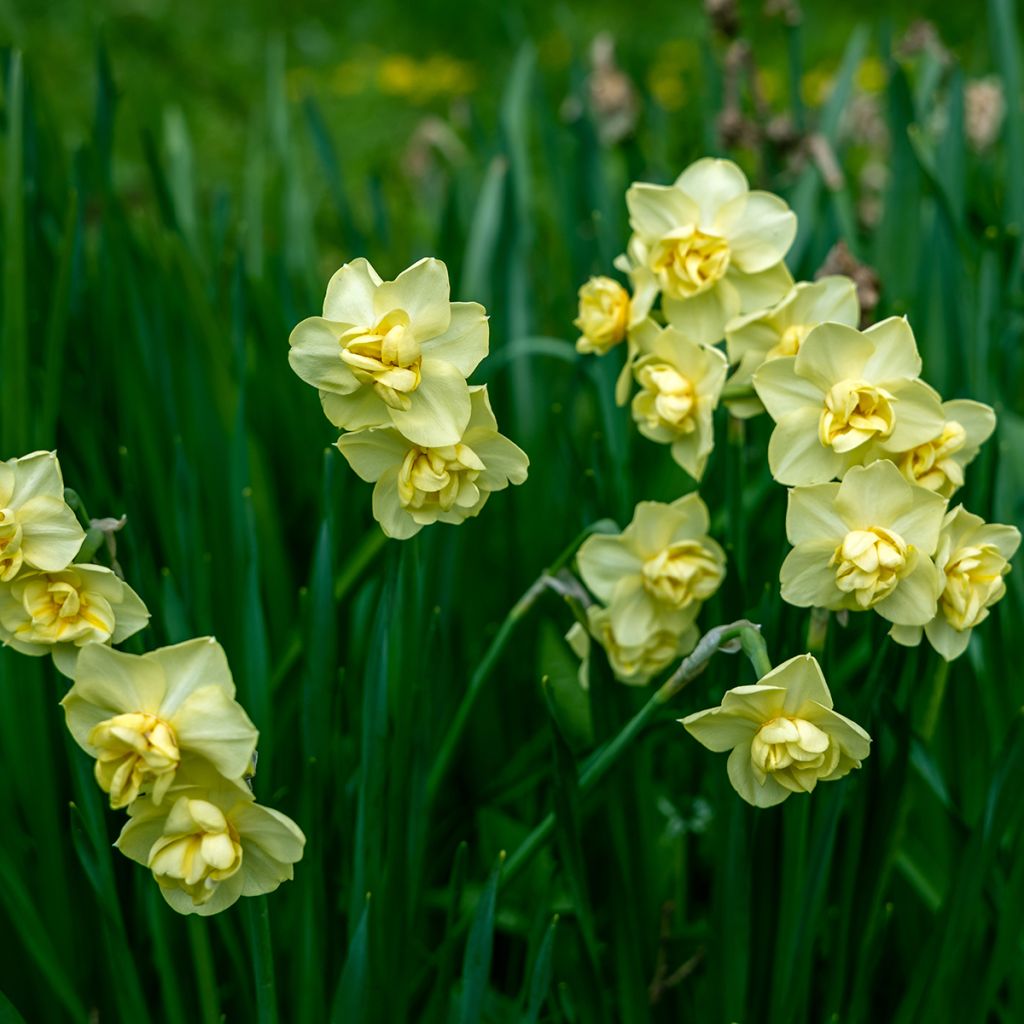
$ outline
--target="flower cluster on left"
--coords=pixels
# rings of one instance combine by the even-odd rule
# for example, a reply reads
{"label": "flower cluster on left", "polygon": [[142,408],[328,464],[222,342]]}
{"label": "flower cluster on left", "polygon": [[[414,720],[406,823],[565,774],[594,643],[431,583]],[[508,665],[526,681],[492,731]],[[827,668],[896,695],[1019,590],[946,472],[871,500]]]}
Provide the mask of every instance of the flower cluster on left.
{"label": "flower cluster on left", "polygon": [[112,647],[143,629],[150,616],[143,602],[114,569],[90,562],[104,535],[96,523],[86,532],[68,501],[56,452],[37,452],[0,463],[0,642],[30,656],[51,655],[58,670],[74,681],[62,702],[71,736],[95,761],[95,778],[115,809],[127,808],[129,818],[116,844],[124,853],[151,870],[168,904],[180,913],[214,914],[241,897],[270,892],[293,874],[293,864],[301,858],[305,836],[285,815],[255,803],[250,783],[259,733],[235,698],[234,686],[224,651],[213,638],[203,638],[133,656]]}

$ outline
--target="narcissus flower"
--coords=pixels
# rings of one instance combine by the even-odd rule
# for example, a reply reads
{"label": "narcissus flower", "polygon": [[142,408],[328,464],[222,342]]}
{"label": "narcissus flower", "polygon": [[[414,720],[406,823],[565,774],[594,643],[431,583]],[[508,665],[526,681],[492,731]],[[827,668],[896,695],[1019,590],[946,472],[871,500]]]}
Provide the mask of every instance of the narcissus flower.
{"label": "narcissus flower", "polygon": [[948,498],[963,484],[965,467],[977,456],[981,446],[993,433],[996,423],[995,412],[986,404],[967,400],[955,400],[942,403],[944,422],[940,431],[930,439],[905,452],[879,453],[883,457],[891,458],[909,481],[934,491]]}
{"label": "narcissus flower", "polygon": [[713,417],[727,372],[727,359],[720,350],[691,340],[675,327],[659,328],[652,320],[647,320],[630,335],[638,337],[640,354],[633,367],[633,374],[641,390],[633,397],[632,414],[643,436],[659,443],[670,444],[673,459],[696,480],[700,479],[714,444]]}
{"label": "narcissus flower", "polygon": [[336,446],[362,480],[375,483],[372,511],[385,534],[398,539],[408,539],[424,526],[437,522],[458,524],[480,512],[491,493],[526,480],[529,461],[525,453],[497,430],[497,424],[489,403],[485,386],[470,388],[471,415],[465,430],[453,444],[434,447],[417,445],[394,428],[368,429],[342,435]]}
{"label": "narcissus flower", "polygon": [[294,876],[293,865],[301,859],[305,838],[298,826],[284,814],[260,805],[236,787],[191,787],[173,793],[159,805],[146,796],[135,802],[129,810],[130,818],[115,844],[125,855],[151,870],[167,903],[178,913],[208,916],[226,909],[242,897],[266,894]]}
{"label": "narcissus flower", "polygon": [[960,505],[945,516],[934,559],[942,584],[937,613],[923,628],[919,626],[894,626],[889,633],[897,642],[910,646],[918,645],[923,631],[934,649],[949,662],[966,651],[972,629],[989,617],[989,610],[1006,592],[1004,578],[1011,568],[1009,562],[1020,544],[1020,533],[1014,526],[989,524]]}
{"label": "narcissus flower", "polygon": [[296,326],[291,335],[289,361],[298,376],[318,389],[326,416],[338,427],[349,430],[391,424],[417,445],[438,446],[457,444],[470,418],[470,399],[466,379],[488,352],[488,327],[485,312],[478,303],[450,303],[448,272],[442,261],[427,258],[407,269],[394,281],[384,282],[365,259],[358,259],[338,269],[328,285],[322,317],[310,317]]}
{"label": "narcissus flower", "polygon": [[698,341],[713,343],[721,339],[725,323],[736,316],[774,303],[792,286],[792,279],[782,261],[796,234],[796,218],[782,199],[768,192],[751,191],[742,170],[731,161],[704,158],[684,170],[672,187],[636,182],[625,195],[633,234],[627,249],[627,261],[634,284],[634,302],[640,307],[637,316],[645,315],[659,290],[665,317]]}
{"label": "narcissus flower", "polygon": [[7,585],[0,585],[0,641],[24,654],[35,656],[51,654],[55,665],[66,676],[72,677],[79,652],[86,646],[118,643],[145,627],[150,617],[148,610],[136,593],[109,568],[91,564],[74,564],[58,572],[24,572]]}
{"label": "narcissus flower", "polygon": [[620,535],[591,535],[580,548],[577,558],[581,576],[592,593],[607,606],[609,622],[616,644],[623,648],[644,648],[659,631],[679,637],[692,625],[702,604],[718,590],[725,576],[725,553],[707,533],[709,526],[708,508],[695,492],[672,503],[640,502],[631,522]]}
{"label": "narcissus flower", "polygon": [[819,325],[808,334],[795,357],[778,358],[764,363],[754,374],[754,388],[776,424],[768,448],[769,465],[777,482],[791,485],[817,484],[841,476],[851,467],[888,453],[904,452],[939,436],[945,421],[937,394],[919,378],[921,362],[911,328],[904,318],[892,317],[861,332],[834,322]]}
{"label": "narcissus flower", "polygon": [[74,558],[86,535],[65,500],[63,480],[55,452],[40,451],[0,463],[0,584],[14,579],[23,568],[53,571],[65,568]]}
{"label": "narcissus flower", "polygon": [[[855,328],[861,318],[855,282],[844,276],[829,276],[814,282],[799,282],[774,306],[739,317],[726,324],[725,335],[729,363],[737,367],[729,381],[730,389],[751,387],[754,372],[765,362],[782,357],[796,356],[802,342],[813,328],[824,322],[835,322]],[[764,411],[764,407],[756,397],[731,400],[728,406],[733,415],[746,418]]]}
{"label": "narcissus flower", "polygon": [[603,355],[625,339],[630,320],[630,295],[617,281],[607,277],[599,276],[590,278],[579,290],[579,312],[574,324],[582,333],[576,344],[577,351],[583,354]]}
{"label": "narcissus flower", "polygon": [[947,503],[940,495],[907,482],[893,463],[881,460],[866,467],[853,467],[842,482],[794,488],[790,491],[786,525],[788,539],[794,546],[781,567],[782,598],[795,606],[858,610],[872,609],[897,625],[921,626],[933,619],[942,585],[931,557],[935,552]]}
{"label": "narcissus flower", "polygon": [[129,806],[144,791],[158,807],[187,759],[201,758],[226,779],[240,779],[249,767],[258,734],[245,712],[234,699],[235,689],[224,651],[214,639],[206,637],[162,648],[137,656],[94,645],[82,650],[75,671],[75,683],[62,701],[68,727],[79,746],[96,759],[95,774],[101,788],[110,794],[111,807]]}
{"label": "narcissus flower", "polygon": [[762,808],[777,805],[793,793],[812,792],[818,782],[836,781],[858,767],[869,753],[871,738],[858,724],[834,711],[832,698],[817,661],[809,653],[792,658],[765,675],[758,684],[740,686],[726,692],[720,706],[687,716],[680,722],[704,747],[716,752],[732,751],[728,760],[728,776],[735,790],[747,803]]}

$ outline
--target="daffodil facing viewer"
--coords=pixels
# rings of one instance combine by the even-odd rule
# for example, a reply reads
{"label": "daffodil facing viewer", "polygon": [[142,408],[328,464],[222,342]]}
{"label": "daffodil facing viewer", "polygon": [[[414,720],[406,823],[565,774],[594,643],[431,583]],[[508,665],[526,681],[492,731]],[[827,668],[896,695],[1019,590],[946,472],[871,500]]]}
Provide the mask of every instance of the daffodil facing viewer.
{"label": "daffodil facing viewer", "polygon": [[578,291],[579,304],[578,315],[573,324],[582,332],[576,343],[576,350],[582,354],[604,355],[625,339],[630,322],[630,297],[628,291],[616,281],[607,277],[600,276],[590,278]]}

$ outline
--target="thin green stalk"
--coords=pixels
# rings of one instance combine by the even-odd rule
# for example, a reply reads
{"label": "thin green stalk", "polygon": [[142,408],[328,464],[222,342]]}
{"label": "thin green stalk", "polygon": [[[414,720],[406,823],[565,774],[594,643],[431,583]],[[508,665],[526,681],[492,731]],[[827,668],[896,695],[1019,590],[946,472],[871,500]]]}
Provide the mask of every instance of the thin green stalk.
{"label": "thin green stalk", "polygon": [[335,581],[334,588],[334,598],[337,603],[346,595],[361,575],[369,566],[387,543],[388,538],[380,529],[374,528],[363,539],[351,557],[342,568]]}
{"label": "thin green stalk", "polygon": [[830,615],[827,609],[815,607],[811,609],[808,625],[807,638],[808,651],[820,659],[824,651]]}
{"label": "thin green stalk", "polygon": [[940,659],[936,670],[932,677],[931,686],[931,691],[920,729],[920,734],[925,743],[930,742],[934,735],[940,715],[948,680],[950,663],[944,659]]}
{"label": "thin green stalk", "polygon": [[192,954],[192,961],[195,968],[200,1012],[200,1019],[206,1024],[218,1024],[221,1018],[213,960],[208,931],[209,925],[206,920],[194,915],[188,918],[187,925]]}
{"label": "thin green stalk", "polygon": [[266,896],[252,897],[248,902],[248,928],[256,986],[257,1017],[259,1024],[276,1024],[278,1017],[274,963],[269,916],[268,902]]}

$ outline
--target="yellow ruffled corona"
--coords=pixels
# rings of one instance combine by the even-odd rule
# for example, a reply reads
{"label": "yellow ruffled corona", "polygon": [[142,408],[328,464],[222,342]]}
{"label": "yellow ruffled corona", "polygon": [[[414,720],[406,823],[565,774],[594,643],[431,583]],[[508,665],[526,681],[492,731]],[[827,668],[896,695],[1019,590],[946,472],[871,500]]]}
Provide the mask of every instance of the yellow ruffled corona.
{"label": "yellow ruffled corona", "polygon": [[580,288],[578,295],[579,302],[578,315],[573,324],[582,332],[576,343],[576,350],[582,354],[604,355],[625,339],[630,322],[630,295],[617,281],[607,277],[593,277]]}

